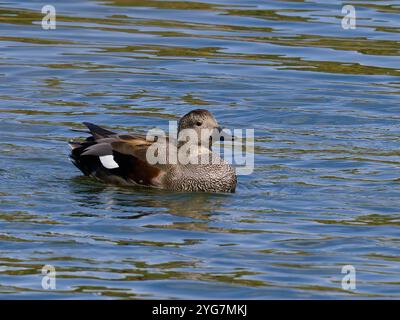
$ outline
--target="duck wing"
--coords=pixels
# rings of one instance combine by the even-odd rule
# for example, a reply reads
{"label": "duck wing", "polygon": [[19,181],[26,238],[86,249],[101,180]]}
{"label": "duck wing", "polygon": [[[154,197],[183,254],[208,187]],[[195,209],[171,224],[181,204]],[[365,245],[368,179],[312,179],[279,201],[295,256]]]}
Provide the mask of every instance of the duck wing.
{"label": "duck wing", "polygon": [[148,141],[145,136],[134,134],[118,134],[90,123],[84,123],[90,131],[91,135],[84,141],[70,141],[70,145],[72,149],[70,156],[72,161],[85,175],[94,176],[102,180],[109,182],[116,182],[124,184],[136,184],[157,187],[162,187],[162,179],[166,169],[165,165],[151,164],[147,161],[146,154],[148,149],[155,141]]}

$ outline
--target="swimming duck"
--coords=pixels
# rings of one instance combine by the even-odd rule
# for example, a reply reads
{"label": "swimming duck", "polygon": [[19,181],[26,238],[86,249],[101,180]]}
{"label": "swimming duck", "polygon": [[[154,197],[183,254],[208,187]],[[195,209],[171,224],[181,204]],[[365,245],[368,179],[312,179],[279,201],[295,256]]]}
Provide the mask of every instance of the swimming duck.
{"label": "swimming duck", "polygon": [[[215,131],[222,132],[222,130],[213,116],[208,110],[198,109],[185,114],[178,122],[178,135],[188,129],[197,134],[200,140],[186,139],[186,144],[179,140],[176,145],[177,152],[190,150],[189,160],[185,162],[179,161],[175,163],[158,163],[149,158],[149,148],[157,147],[156,155],[162,150],[168,152],[172,137],[150,139],[144,135],[134,134],[120,134],[107,130],[88,122],[84,122],[91,135],[84,141],[73,140],[69,142],[71,149],[70,159],[78,169],[88,176],[92,176],[106,182],[127,185],[138,185],[175,191],[204,192],[235,192],[237,181],[235,170],[231,166],[211,150],[212,138]],[[205,163],[201,159],[213,160]],[[206,131],[206,135],[200,134]]]}

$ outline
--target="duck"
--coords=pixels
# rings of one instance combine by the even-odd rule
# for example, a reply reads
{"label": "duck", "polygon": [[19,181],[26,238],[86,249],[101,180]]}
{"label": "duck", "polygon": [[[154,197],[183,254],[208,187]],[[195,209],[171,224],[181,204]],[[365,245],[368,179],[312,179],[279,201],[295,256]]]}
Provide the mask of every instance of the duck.
{"label": "duck", "polygon": [[[70,158],[72,162],[85,176],[89,176],[107,183],[122,185],[146,187],[185,192],[201,192],[234,193],[237,185],[237,178],[235,169],[215,152],[211,148],[214,141],[215,132],[222,134],[223,130],[218,124],[212,113],[204,109],[197,109],[189,112],[180,118],[177,127],[178,136],[186,131],[195,133],[199,139],[188,139],[181,141],[172,137],[158,135],[151,137],[140,134],[122,134],[111,131],[89,122],[82,122],[88,129],[87,133],[91,135],[84,140],[75,139],[68,141],[71,148]],[[187,155],[186,161],[155,161],[148,154],[161,155],[161,149],[168,154],[172,145],[176,145],[176,152]],[[222,141],[226,138],[226,134],[220,136]],[[209,160],[204,162],[203,158]]]}

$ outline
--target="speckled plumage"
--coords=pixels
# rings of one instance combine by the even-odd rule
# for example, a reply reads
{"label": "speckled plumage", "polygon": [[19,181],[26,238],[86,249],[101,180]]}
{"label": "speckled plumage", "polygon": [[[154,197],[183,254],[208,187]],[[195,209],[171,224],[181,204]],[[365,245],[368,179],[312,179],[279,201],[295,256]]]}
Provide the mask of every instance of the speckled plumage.
{"label": "speckled plumage", "polygon": [[[147,161],[146,151],[154,142],[146,140],[145,136],[124,134],[120,135],[89,123],[85,123],[92,135],[83,142],[71,141],[70,145],[72,149],[70,157],[73,163],[86,175],[95,177],[105,182],[128,185],[138,185],[177,191],[202,192],[235,192],[237,181],[235,171],[232,167],[209,149],[199,147],[200,153],[217,160],[211,163],[203,164],[151,164]],[[206,110],[198,109],[190,112],[181,118],[179,122],[179,130],[190,129],[200,132],[201,129],[220,129],[212,114]],[[209,137],[205,137],[204,143],[209,143]],[[201,154],[196,156],[200,160]]]}
{"label": "speckled plumage", "polygon": [[181,191],[189,191],[194,192],[198,191],[209,192],[234,192],[235,190],[237,181],[234,169],[227,164],[200,165],[190,165],[175,167],[165,176],[164,183],[167,189]]}

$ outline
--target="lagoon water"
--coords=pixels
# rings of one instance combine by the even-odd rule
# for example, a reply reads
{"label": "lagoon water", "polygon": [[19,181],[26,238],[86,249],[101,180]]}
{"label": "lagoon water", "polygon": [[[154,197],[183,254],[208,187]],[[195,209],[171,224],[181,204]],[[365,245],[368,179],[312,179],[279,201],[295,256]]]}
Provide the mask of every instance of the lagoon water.
{"label": "lagoon water", "polygon": [[[400,5],[394,1],[354,1],[357,17],[355,29],[342,29],[342,1],[289,1],[231,0],[165,1],[151,0],[53,1],[57,11],[57,30],[43,30],[41,25],[43,1],[2,1],[0,9],[0,298],[68,299],[139,298],[280,299],[285,298],[400,298],[400,69]],[[67,141],[80,134],[69,130],[80,128],[83,121],[90,121],[120,132],[163,128],[168,122],[195,108],[207,108],[225,127],[255,130],[255,169],[252,175],[240,176],[236,194],[203,194],[175,193],[109,186],[85,177],[69,162]],[[42,287],[41,267],[52,264],[56,270],[56,288],[47,290]],[[347,264],[356,269],[356,289],[342,289],[342,268]]]}

